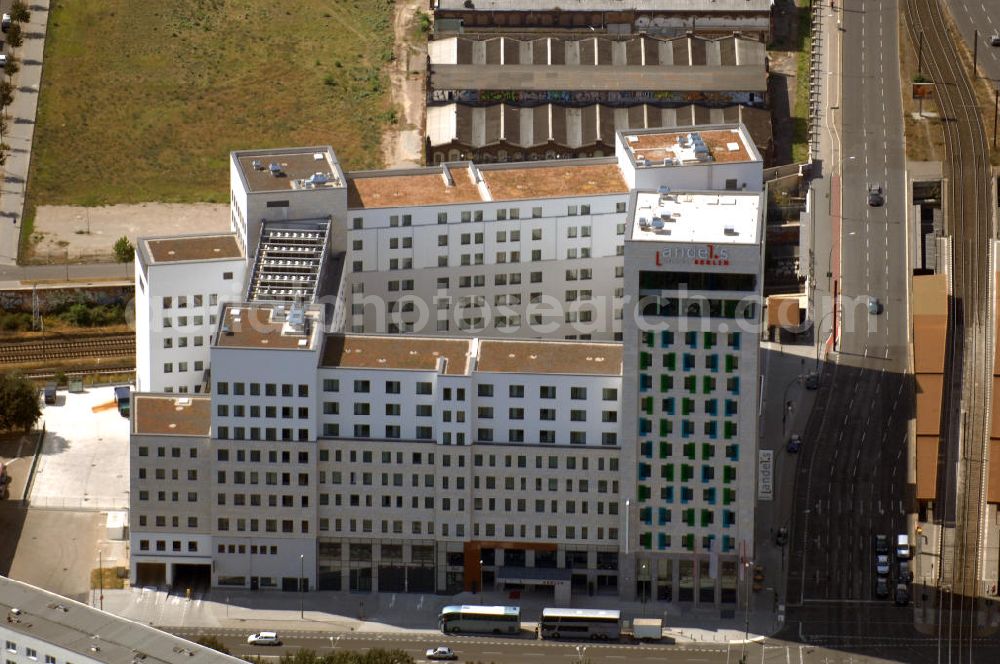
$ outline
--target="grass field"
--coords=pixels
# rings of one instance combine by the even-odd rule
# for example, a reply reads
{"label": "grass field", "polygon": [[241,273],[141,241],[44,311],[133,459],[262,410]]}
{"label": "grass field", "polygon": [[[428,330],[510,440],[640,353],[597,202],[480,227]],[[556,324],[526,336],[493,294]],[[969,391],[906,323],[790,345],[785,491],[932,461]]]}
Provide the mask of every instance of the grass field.
{"label": "grass field", "polygon": [[234,149],[314,144],[332,144],[346,169],[377,167],[382,127],[395,117],[389,106],[384,65],[392,56],[392,0],[171,0],[164,2],[58,0],[53,3],[45,47],[45,62],[29,185],[28,216],[37,205],[62,204],[96,205],[152,201],[175,202],[228,202],[228,152]]}

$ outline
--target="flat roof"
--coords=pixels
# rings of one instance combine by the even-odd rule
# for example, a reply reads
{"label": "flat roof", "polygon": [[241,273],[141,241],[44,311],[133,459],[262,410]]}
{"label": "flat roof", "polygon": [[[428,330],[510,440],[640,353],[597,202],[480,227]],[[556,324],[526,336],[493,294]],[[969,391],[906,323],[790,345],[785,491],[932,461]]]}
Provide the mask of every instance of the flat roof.
{"label": "flat roof", "polygon": [[478,0],[470,6],[465,0],[438,0],[438,10],[487,12],[510,11],[651,11],[664,14],[681,12],[698,11],[707,13],[760,12],[770,13],[772,0],[671,0],[668,7],[662,0],[574,0],[570,4],[563,0]]}
{"label": "flat roof", "polygon": [[[73,660],[102,662],[108,664],[181,664],[240,664],[242,660],[153,628],[145,624],[119,617],[31,585],[0,576],[0,610],[7,618],[5,629],[14,635],[21,634],[27,639],[40,641],[77,655],[69,658]],[[20,609],[20,615],[15,616],[9,612],[14,608]]]}
{"label": "flat roof", "polygon": [[987,492],[987,502],[992,503],[1000,503],[1000,440],[994,439],[990,441],[988,481]]}
{"label": "flat roof", "polygon": [[243,252],[234,232],[222,234],[179,236],[160,238],[144,238],[139,240],[145,245],[152,263],[167,263],[189,261],[232,259],[243,259]]}
{"label": "flat roof", "polygon": [[917,435],[916,440],[916,499],[921,500],[933,500],[936,496],[939,437],[935,435]]}
{"label": "flat roof", "polygon": [[477,371],[484,372],[540,374],[562,374],[621,375],[623,350],[621,343],[602,343],[559,341],[547,341],[482,340],[480,344]]}
{"label": "flat roof", "polygon": [[322,367],[427,371],[437,371],[439,360],[446,360],[444,375],[463,375],[468,373],[472,341],[468,339],[458,339],[400,336],[354,335],[331,334],[326,336],[321,363]]}
{"label": "flat roof", "polygon": [[135,434],[145,434],[189,436],[208,436],[211,429],[211,397],[207,395],[176,396],[141,393],[133,393],[130,407],[133,413],[132,421]]}
{"label": "flat roof", "polygon": [[286,324],[285,318],[291,310],[290,305],[254,303],[250,304],[225,304],[220,321],[219,330],[216,336],[215,346],[223,348],[250,348],[270,350],[312,350],[312,329],[315,323],[309,315],[305,315],[303,327],[297,330]]}
{"label": "flat roof", "polygon": [[757,192],[684,192],[674,191],[664,194],[641,191],[636,193],[636,205],[630,224],[629,240],[636,241],[727,244],[732,245],[741,244],[750,245],[759,243],[761,194]]}
{"label": "flat roof", "polygon": [[432,90],[619,91],[765,92],[767,88],[767,72],[763,66],[719,66],[659,65],[655,66],[535,65],[439,65],[431,65],[429,79]]}
{"label": "flat roof", "polygon": [[[650,163],[662,163],[664,159],[672,159],[683,164],[692,163],[725,163],[759,161],[760,157],[745,140],[739,126],[720,129],[704,129],[677,131],[644,130],[640,131],[622,130],[622,142],[634,162],[643,159]],[[707,151],[708,158],[703,161],[699,160],[691,139],[699,137]]]}
{"label": "flat roof", "polygon": [[469,203],[483,202],[483,197],[474,181],[471,163],[461,165],[441,166],[403,171],[387,170],[352,174],[347,175],[349,208],[376,208]]}
{"label": "flat roof", "polygon": [[481,168],[480,172],[486,183],[493,200],[514,200],[532,198],[570,197],[584,195],[626,194],[629,190],[620,170],[615,162],[595,164],[575,164],[570,161],[557,165],[536,166],[530,163],[514,166]]}
{"label": "flat roof", "polygon": [[[253,193],[294,189],[321,188],[338,188],[343,186],[343,174],[332,150],[329,146],[238,151],[232,154],[248,191]],[[306,182],[318,173],[325,174],[326,180],[318,179],[313,185]]]}
{"label": "flat roof", "polygon": [[944,374],[926,373],[915,374],[916,400],[916,431],[918,435],[938,435],[940,431]]}

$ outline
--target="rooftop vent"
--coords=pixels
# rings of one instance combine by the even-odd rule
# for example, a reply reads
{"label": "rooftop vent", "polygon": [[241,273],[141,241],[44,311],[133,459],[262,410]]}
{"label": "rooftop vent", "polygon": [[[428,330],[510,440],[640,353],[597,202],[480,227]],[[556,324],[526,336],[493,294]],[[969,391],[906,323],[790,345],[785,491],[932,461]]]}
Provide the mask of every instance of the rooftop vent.
{"label": "rooftop vent", "polygon": [[738,235],[738,233],[735,228],[736,227],[730,226],[726,226],[724,229],[724,234],[727,236],[734,236]]}
{"label": "rooftop vent", "polygon": [[324,154],[320,152],[315,152],[317,153],[313,153],[313,159],[316,161],[323,161],[325,158]]}
{"label": "rooftop vent", "polygon": [[280,164],[274,162],[270,162],[268,168],[269,171],[272,176],[277,177],[283,175],[283,170]]}
{"label": "rooftop vent", "polygon": [[657,217],[652,220],[652,226],[654,230],[659,230],[664,228],[664,221],[661,217]]}
{"label": "rooftop vent", "polygon": [[325,184],[329,181],[329,177],[326,173],[320,172],[316,172],[306,181],[313,186],[317,186]]}
{"label": "rooftop vent", "polygon": [[263,165],[261,160],[257,159],[253,159],[252,162],[252,167],[253,169],[258,171],[263,170]]}
{"label": "rooftop vent", "polygon": [[233,332],[231,328],[228,324],[224,324],[221,329],[224,336],[232,336]]}
{"label": "rooftop vent", "polygon": [[649,227],[650,223],[649,219],[644,217],[643,217],[639,219],[639,224],[640,228],[645,229]]}
{"label": "rooftop vent", "polygon": [[658,193],[662,196],[664,196],[670,193],[670,187],[666,185],[660,185],[658,188]]}

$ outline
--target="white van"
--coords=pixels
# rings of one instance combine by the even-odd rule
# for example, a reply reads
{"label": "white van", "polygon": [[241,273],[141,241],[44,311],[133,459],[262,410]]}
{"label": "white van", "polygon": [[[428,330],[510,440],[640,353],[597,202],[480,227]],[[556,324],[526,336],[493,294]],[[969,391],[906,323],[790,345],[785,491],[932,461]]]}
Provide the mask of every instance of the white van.
{"label": "white van", "polygon": [[897,558],[905,560],[910,558],[912,554],[908,536],[907,534],[901,534],[897,536],[895,553]]}

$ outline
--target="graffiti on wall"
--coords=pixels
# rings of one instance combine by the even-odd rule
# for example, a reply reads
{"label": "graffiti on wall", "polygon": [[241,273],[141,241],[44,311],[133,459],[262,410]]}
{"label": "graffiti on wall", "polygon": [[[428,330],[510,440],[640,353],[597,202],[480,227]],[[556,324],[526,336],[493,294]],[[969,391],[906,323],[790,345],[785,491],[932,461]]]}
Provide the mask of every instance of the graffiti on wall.
{"label": "graffiti on wall", "polygon": [[548,90],[432,90],[427,101],[433,104],[459,103],[469,105],[489,105],[501,103],[525,107],[554,103],[563,106],[586,106],[596,104],[615,106],[629,106],[641,104],[650,104],[664,107],[681,106],[691,104],[716,107],[739,105],[754,107],[764,107],[764,97],[760,93],[729,91],[720,92],[690,91],[582,91]]}

